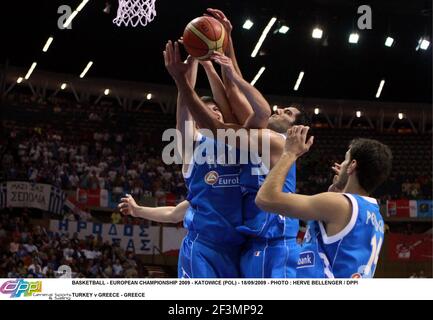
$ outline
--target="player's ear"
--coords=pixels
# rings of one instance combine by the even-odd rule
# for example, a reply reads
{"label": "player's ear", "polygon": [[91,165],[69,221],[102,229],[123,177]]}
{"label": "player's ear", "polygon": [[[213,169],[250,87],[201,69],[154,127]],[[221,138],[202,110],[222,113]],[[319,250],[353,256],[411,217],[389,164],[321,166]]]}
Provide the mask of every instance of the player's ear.
{"label": "player's ear", "polygon": [[349,175],[353,174],[355,171],[357,167],[357,162],[354,158],[349,164],[347,168],[347,171]]}

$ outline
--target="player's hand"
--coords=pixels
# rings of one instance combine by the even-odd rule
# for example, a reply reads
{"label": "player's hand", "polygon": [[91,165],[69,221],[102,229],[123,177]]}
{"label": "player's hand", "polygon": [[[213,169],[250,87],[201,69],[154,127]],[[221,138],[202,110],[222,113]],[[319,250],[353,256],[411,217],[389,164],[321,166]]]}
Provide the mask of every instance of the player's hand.
{"label": "player's hand", "polygon": [[[185,63],[189,64],[191,66],[190,69],[188,76],[191,74],[192,68],[194,66],[198,63],[204,67],[205,69],[212,68],[213,66],[211,61],[209,60],[199,60],[189,55],[187,59],[186,61],[185,59]],[[183,38],[183,36],[179,38],[178,41],[180,44],[184,45]],[[192,61],[188,61],[191,59],[192,59]]]}
{"label": "player's hand", "polygon": [[190,70],[193,59],[187,59],[185,63],[181,59],[179,47],[179,43],[176,41],[173,45],[172,41],[168,41],[166,45],[165,50],[163,51],[165,66],[167,70],[172,77],[177,83],[180,81],[187,81],[188,71]]}
{"label": "player's hand", "polygon": [[331,169],[335,173],[332,184],[329,186],[328,191],[331,192],[336,192],[341,193],[342,191],[342,190],[338,185],[339,176],[341,171],[341,164],[335,162]]}
{"label": "player's hand", "polygon": [[287,134],[284,152],[293,154],[297,157],[301,157],[304,153],[308,152],[314,141],[314,137],[312,136],[307,140],[307,134],[310,128],[308,126],[304,126],[300,125],[301,126],[293,126],[292,128],[288,129]]}
{"label": "player's hand", "polygon": [[334,172],[337,177],[340,175],[341,169],[341,164],[335,162],[333,166],[331,168],[333,172]]}
{"label": "player's hand", "polygon": [[227,77],[232,80],[237,74],[237,73],[233,64],[232,59],[221,53],[216,51],[214,51],[210,58],[211,60],[220,65],[225,72]]}
{"label": "player's hand", "polygon": [[226,31],[229,37],[233,29],[233,27],[230,21],[222,11],[217,9],[209,8],[208,7],[207,12],[208,12],[222,24]]}
{"label": "player's hand", "polygon": [[[228,37],[228,41],[231,42],[231,35],[233,28],[233,27],[230,21],[222,11],[217,9],[207,8],[207,12],[219,21],[223,26],[226,31],[226,36]],[[225,52],[226,55],[230,55],[234,53],[231,50],[230,45],[228,45]]]}
{"label": "player's hand", "polygon": [[139,207],[134,199],[130,194],[126,194],[126,197],[121,198],[121,202],[117,205],[121,213],[125,215],[130,215],[134,217],[137,217],[137,212]]}

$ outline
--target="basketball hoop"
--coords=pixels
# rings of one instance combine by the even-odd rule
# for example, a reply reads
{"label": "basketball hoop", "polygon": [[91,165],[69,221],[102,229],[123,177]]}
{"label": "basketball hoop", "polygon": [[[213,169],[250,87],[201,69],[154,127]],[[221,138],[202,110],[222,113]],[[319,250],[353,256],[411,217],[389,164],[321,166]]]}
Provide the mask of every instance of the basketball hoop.
{"label": "basketball hoop", "polygon": [[156,14],[155,4],[156,0],[119,0],[119,6],[117,12],[117,17],[113,21],[117,26],[121,26],[123,24],[126,26],[132,25],[130,26],[136,27],[139,23],[143,26],[145,26],[155,18]]}

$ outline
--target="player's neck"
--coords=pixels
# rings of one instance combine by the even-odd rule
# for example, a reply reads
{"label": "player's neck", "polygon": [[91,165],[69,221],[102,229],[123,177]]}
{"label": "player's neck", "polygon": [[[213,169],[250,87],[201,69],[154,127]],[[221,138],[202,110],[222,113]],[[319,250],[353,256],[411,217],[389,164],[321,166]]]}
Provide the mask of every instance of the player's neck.
{"label": "player's neck", "polygon": [[281,127],[276,125],[270,124],[268,123],[267,129],[268,129],[280,134],[286,134],[287,130],[287,129],[285,130]]}
{"label": "player's neck", "polygon": [[344,189],[343,188],[343,193],[357,194],[358,195],[365,196],[369,196],[369,195],[359,184],[356,178],[352,177],[349,177],[348,181]]}

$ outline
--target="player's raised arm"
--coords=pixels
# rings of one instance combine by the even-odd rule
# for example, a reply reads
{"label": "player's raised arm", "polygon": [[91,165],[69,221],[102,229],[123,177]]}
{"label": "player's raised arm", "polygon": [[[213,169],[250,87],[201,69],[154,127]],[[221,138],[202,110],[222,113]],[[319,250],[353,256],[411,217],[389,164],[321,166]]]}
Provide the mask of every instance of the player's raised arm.
{"label": "player's raised arm", "polygon": [[188,70],[189,66],[181,60],[179,49],[179,45],[176,41],[174,44],[168,41],[166,48],[165,58],[167,70],[175,81],[178,89],[184,100],[185,105],[187,106],[193,117],[202,127],[210,129],[215,134],[217,129],[240,128],[240,126],[235,124],[225,124],[217,119],[209,108],[208,109],[198,96],[194,89],[188,81]]}
{"label": "player's raised arm", "polygon": [[131,195],[127,194],[126,197],[122,198],[120,203],[119,203],[118,207],[123,214],[145,219],[157,222],[164,223],[177,223],[182,221],[189,206],[189,202],[185,200],[176,206],[156,207],[147,207],[139,206],[135,201]]}
{"label": "player's raised arm", "polygon": [[290,168],[298,158],[308,151],[313,143],[313,136],[307,141],[306,139],[309,128],[304,126],[295,126],[288,130],[286,143],[284,152],[280,159],[271,171],[259,191],[256,198],[256,204],[265,211],[305,220],[317,220],[329,223],[347,219],[346,215],[350,216],[351,212],[351,206],[348,200],[341,194],[329,192],[310,196],[295,194],[291,194],[282,192],[285,179]]}
{"label": "player's raised arm", "polygon": [[[183,160],[191,157],[192,155],[185,154],[188,150],[188,148],[185,148],[185,141],[191,141],[194,139],[196,132],[195,126],[193,122],[194,120],[187,106],[184,98],[182,92],[178,90],[177,104],[176,117],[176,128],[181,132],[182,138],[179,142],[177,146],[179,154],[181,154]],[[198,64],[197,60],[189,56],[185,62],[186,72],[186,80],[194,89],[196,82],[197,76]],[[173,48],[170,40],[166,45],[164,52],[163,52],[165,64],[166,67],[172,62],[173,56],[170,51]]]}
{"label": "player's raised arm", "polygon": [[227,38],[228,36],[228,43],[226,51],[225,49],[225,54],[232,59],[234,67],[237,73],[242,77],[242,74],[238,64],[235,52],[234,46],[231,35],[233,28],[233,27],[230,21],[222,11],[217,9],[208,8],[207,11],[215,18],[224,26],[226,33]]}
{"label": "player's raised arm", "polygon": [[[238,125],[244,125],[254,112],[250,104],[245,96],[238,87],[227,75],[226,67],[221,66],[222,76],[226,91],[226,94],[232,108],[232,112],[236,117]],[[228,38],[228,44],[224,54],[232,60],[233,67],[240,77],[243,77],[237,62],[235,51],[231,34],[233,29],[232,24],[222,11],[209,8],[208,12],[214,16],[224,27],[226,31],[226,35]],[[265,121],[258,122],[254,123],[250,121],[249,124],[256,128],[265,127]]]}
{"label": "player's raised arm", "polygon": [[236,123],[237,121],[233,115],[231,106],[226,94],[226,89],[221,79],[215,69],[211,61],[200,61],[199,63],[202,65],[206,73],[212,91],[213,97],[215,101],[218,105],[220,109],[226,123]]}
{"label": "player's raised arm", "polygon": [[231,82],[238,87],[240,91],[247,99],[253,110],[253,114],[249,115],[244,124],[244,127],[249,128],[263,128],[267,127],[268,120],[271,114],[271,110],[269,104],[260,92],[256,88],[246,81],[236,72],[231,59],[220,53],[216,52],[212,55],[211,59],[222,66],[226,73],[229,82]]}

